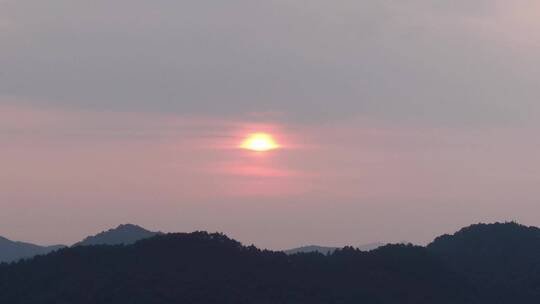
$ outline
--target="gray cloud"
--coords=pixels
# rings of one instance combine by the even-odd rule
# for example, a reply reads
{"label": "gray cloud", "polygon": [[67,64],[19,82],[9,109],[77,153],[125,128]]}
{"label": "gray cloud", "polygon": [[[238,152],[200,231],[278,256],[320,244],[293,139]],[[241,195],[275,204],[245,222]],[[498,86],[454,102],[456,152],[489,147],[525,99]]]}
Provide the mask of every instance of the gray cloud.
{"label": "gray cloud", "polygon": [[118,0],[70,1],[65,0],[31,1],[6,0],[0,3],[0,29],[2,46],[0,50],[0,95],[24,97],[36,104],[66,107],[124,110],[163,111],[182,114],[239,115],[254,112],[282,112],[288,120],[317,121],[354,116],[383,121],[437,124],[501,123],[530,122],[540,112],[535,100],[539,96],[536,81],[540,76],[534,66],[538,64],[537,56],[521,54],[519,45],[510,43],[498,29],[489,26],[500,12],[493,1],[433,1],[417,0],[405,3],[394,1],[250,1],[242,0],[220,1],[165,1]]}

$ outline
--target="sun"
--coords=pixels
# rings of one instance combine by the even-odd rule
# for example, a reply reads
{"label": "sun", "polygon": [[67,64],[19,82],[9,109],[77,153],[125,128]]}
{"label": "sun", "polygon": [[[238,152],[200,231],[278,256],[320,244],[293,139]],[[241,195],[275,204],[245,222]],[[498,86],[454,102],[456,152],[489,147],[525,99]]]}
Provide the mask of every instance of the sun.
{"label": "sun", "polygon": [[260,152],[264,152],[280,148],[280,146],[274,139],[270,134],[262,133],[254,133],[245,138],[239,148]]}

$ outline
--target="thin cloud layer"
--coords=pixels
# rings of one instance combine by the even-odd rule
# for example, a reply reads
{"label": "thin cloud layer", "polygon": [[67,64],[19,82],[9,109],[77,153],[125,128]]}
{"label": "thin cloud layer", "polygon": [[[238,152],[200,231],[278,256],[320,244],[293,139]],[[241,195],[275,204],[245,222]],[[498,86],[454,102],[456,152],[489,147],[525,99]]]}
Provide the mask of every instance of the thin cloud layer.
{"label": "thin cloud layer", "polygon": [[35,104],[102,110],[170,112],[180,114],[234,116],[264,112],[277,113],[290,121],[324,121],[354,117],[397,123],[440,125],[530,123],[540,113],[537,101],[538,60],[540,19],[533,13],[538,5],[533,1],[434,1],[259,1],[234,0],[225,2],[205,1],[35,1],[4,0],[0,4],[0,30],[2,34],[0,93],[29,100]]}
{"label": "thin cloud layer", "polygon": [[[399,241],[428,242],[433,236],[477,221],[512,220],[538,225],[539,154],[540,80],[540,4],[532,0],[376,1],[340,0],[209,1],[135,0],[0,0],[0,231],[12,231],[11,238],[46,243],[70,243],[83,235],[125,222],[134,222],[161,231],[221,230],[245,242],[273,248],[293,247],[303,242],[336,244]],[[263,157],[237,147],[252,132],[270,132],[283,147]]]}

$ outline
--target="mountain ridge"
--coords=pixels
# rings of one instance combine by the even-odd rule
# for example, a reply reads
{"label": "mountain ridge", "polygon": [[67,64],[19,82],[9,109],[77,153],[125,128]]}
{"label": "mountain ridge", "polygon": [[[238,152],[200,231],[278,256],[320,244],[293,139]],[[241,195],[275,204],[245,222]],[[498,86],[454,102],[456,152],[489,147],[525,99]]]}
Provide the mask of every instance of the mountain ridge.
{"label": "mountain ridge", "polygon": [[138,241],[143,239],[152,237],[162,233],[160,232],[153,232],[146,229],[140,226],[127,223],[129,224],[122,224],[114,228],[109,229],[101,232],[95,235],[89,236],[85,238],[81,241],[74,244],[73,246],[80,246],[103,245],[118,245],[122,244],[127,245],[132,244]]}
{"label": "mountain ridge", "polygon": [[408,244],[388,244],[371,251],[364,251],[351,247],[344,247],[325,255],[317,252],[289,255],[280,251],[261,250],[252,245],[245,246],[223,234],[203,232],[158,234],[123,246],[74,246],[10,264],[0,264],[0,303],[21,304],[59,303],[100,304],[156,304],[179,303],[224,304],[276,303],[293,304],[351,304],[355,303],[404,304],[503,304],[507,303],[536,304],[540,293],[540,229],[510,222],[471,225],[451,234],[441,235],[425,247]]}
{"label": "mountain ridge", "polygon": [[43,246],[30,243],[26,242],[16,241],[11,240],[7,238],[0,236],[0,263],[3,262],[7,263],[16,261],[22,259],[31,258],[37,255],[45,254],[66,247],[63,245],[57,245]]}
{"label": "mountain ridge", "polygon": [[[434,257],[425,248],[411,245],[389,245],[370,252],[364,252],[347,246],[327,256],[317,253],[293,255],[246,246],[222,234],[202,232],[161,234],[124,246],[76,246],[0,268],[0,302],[15,304],[53,303],[74,302],[81,304],[137,303],[144,304],[187,303],[216,304],[283,303],[312,304],[373,302],[383,304],[396,303],[400,299],[408,299],[400,303],[430,304],[434,302],[446,304],[456,303],[455,299],[463,299],[466,286],[453,279],[452,274]],[[431,277],[433,272],[446,274],[437,278]],[[419,293],[411,294],[412,289],[418,289]]]}
{"label": "mountain ridge", "polygon": [[[78,242],[71,246],[109,245],[132,244],[142,239],[152,237],[162,232],[153,232],[134,224],[122,224],[114,228],[109,229],[94,235],[85,237],[82,241]],[[17,261],[21,259],[27,259],[38,255],[42,255],[69,246],[63,245],[59,245],[43,246],[25,242],[11,240],[4,237],[0,236],[0,262],[8,263]]]}
{"label": "mountain ridge", "polygon": [[[284,250],[282,251],[288,254],[307,253],[316,252],[324,254],[329,254],[344,247],[333,247],[314,245],[307,245],[295,248]],[[376,249],[385,245],[384,243],[370,243],[354,247],[362,251],[370,251]]]}

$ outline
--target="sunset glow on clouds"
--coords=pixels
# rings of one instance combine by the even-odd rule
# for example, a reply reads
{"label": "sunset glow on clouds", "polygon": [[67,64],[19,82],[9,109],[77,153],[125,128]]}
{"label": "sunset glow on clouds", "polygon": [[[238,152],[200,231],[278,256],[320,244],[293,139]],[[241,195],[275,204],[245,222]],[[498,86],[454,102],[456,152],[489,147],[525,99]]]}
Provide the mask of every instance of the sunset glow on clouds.
{"label": "sunset glow on clouds", "polygon": [[[539,3],[531,0],[503,1],[251,1],[137,1],[0,0],[0,232],[10,232],[13,239],[50,243],[68,243],[84,235],[130,221],[159,231],[215,230],[225,232],[245,242],[278,249],[308,243],[332,244],[401,241],[425,242],[433,236],[473,222],[497,220],[518,220],[526,224],[540,225],[532,210],[538,210],[540,146],[539,60],[540,44]],[[262,153],[241,148],[252,133],[270,135],[275,142],[256,142],[255,148],[276,148]],[[66,234],[57,234],[60,227],[68,227]]]}
{"label": "sunset glow on clouds", "polygon": [[[466,202],[484,206],[492,204],[501,198],[521,204],[531,204],[524,194],[534,192],[539,172],[530,164],[540,160],[540,144],[534,135],[518,129],[430,129],[369,127],[354,120],[323,126],[304,126],[278,123],[254,124],[207,118],[191,118],[141,114],[76,112],[10,107],[10,111],[2,111],[2,188],[0,200],[5,218],[2,225],[13,225],[9,219],[21,215],[21,208],[29,208],[43,215],[37,222],[45,226],[52,219],[62,217],[77,218],[81,225],[94,225],[83,217],[105,208],[108,214],[100,219],[104,224],[117,219],[133,219],[151,225],[151,217],[159,216],[165,228],[179,225],[185,229],[201,227],[203,219],[211,216],[214,228],[235,231],[243,225],[216,218],[212,215],[229,203],[254,219],[276,207],[289,210],[284,218],[291,218],[306,210],[311,210],[316,217],[332,210],[356,214],[356,220],[365,220],[375,212],[413,208],[453,211]],[[262,154],[238,148],[238,143],[254,128],[278,134],[290,147]],[[465,222],[476,216],[473,209],[469,214],[456,214],[459,220]],[[28,123],[8,119],[14,116],[32,118]],[[60,207],[63,213],[49,214],[51,206]],[[495,203],[490,216],[497,216],[498,208]],[[143,212],[147,203],[151,205],[152,213]],[[529,151],[517,158],[515,151]],[[391,212],[378,215],[393,217]]]}

